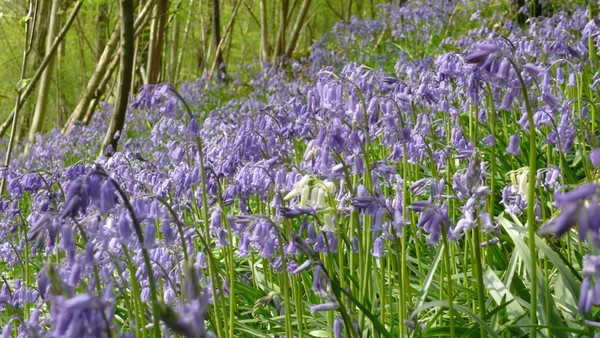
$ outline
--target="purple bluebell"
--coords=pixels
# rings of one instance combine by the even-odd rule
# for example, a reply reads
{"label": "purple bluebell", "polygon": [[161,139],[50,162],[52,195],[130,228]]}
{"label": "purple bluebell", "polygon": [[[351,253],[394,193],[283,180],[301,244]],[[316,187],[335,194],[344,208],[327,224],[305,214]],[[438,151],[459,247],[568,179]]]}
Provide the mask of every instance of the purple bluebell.
{"label": "purple bluebell", "polygon": [[116,205],[116,199],[115,190],[111,181],[107,179],[102,185],[100,189],[100,197],[99,210],[103,212],[112,212]]}
{"label": "purple bluebell", "polygon": [[537,66],[531,63],[526,63],[524,67],[524,70],[530,75],[535,78],[540,77],[538,76],[542,73],[542,69],[541,69]]}
{"label": "purple bluebell", "polygon": [[372,247],[371,254],[376,258],[380,258],[385,257],[386,253],[385,254],[384,243],[384,239],[381,237],[377,237],[374,242],[373,245],[373,249]]}
{"label": "purple bluebell", "polygon": [[342,317],[337,317],[334,322],[333,328],[334,334],[334,338],[342,338],[342,335],[344,327],[344,323]]}
{"label": "purple bluebell", "polygon": [[128,241],[132,234],[132,225],[128,215],[124,212],[120,215],[118,222],[118,229],[121,237],[121,241],[122,240]]}
{"label": "purple bluebell", "polygon": [[2,336],[2,338],[10,338],[11,336],[11,334],[12,328],[10,323],[7,323],[7,324],[3,326],[1,334]]}
{"label": "purple bluebell", "polygon": [[518,134],[515,134],[511,135],[509,141],[509,145],[506,147],[506,151],[510,154],[517,156],[521,154],[520,143],[520,139]]}
{"label": "purple bluebell", "polygon": [[336,309],[339,307],[337,303],[333,302],[327,302],[329,303],[324,303],[310,306],[310,311],[313,315],[314,314],[318,312],[327,311],[331,310]]}
{"label": "purple bluebell", "polygon": [[565,193],[558,191],[554,194],[555,204],[557,207],[562,208],[569,204],[578,202],[594,196],[598,196],[598,191],[599,185],[596,183],[585,183],[579,187],[570,191]]}
{"label": "purple bluebell", "polygon": [[499,51],[501,49],[497,45],[493,44],[482,44],[475,45],[475,51],[468,55],[465,59],[467,63],[482,64],[487,60],[490,55]]}
{"label": "purple bluebell", "polygon": [[541,97],[543,102],[544,102],[549,106],[552,108],[554,108],[558,107],[560,103],[557,97],[552,94],[547,92],[543,92]]}
{"label": "purple bluebell", "polygon": [[590,160],[593,167],[597,167],[600,166],[600,148],[599,148],[592,150],[589,155]]}
{"label": "purple bluebell", "polygon": [[583,259],[583,272],[584,278],[581,285],[578,306],[579,313],[588,313],[594,305],[600,305],[600,284],[598,280],[600,277],[600,256],[587,254]]}
{"label": "purple bluebell", "polygon": [[598,185],[595,183],[587,183],[567,193],[555,192],[555,205],[560,209],[560,213],[537,231],[542,235],[554,234],[556,236],[561,236],[571,229],[575,224],[579,224],[579,236],[581,241],[586,241],[591,230],[593,236],[598,232],[600,225],[599,221],[597,217],[600,213],[598,206]]}
{"label": "purple bluebell", "polygon": [[185,303],[180,303],[176,310],[167,304],[161,303],[158,304],[159,308],[160,318],[170,330],[186,337],[191,337],[198,338],[207,337],[205,322],[205,318],[208,313],[209,303],[209,295],[201,289],[196,271],[192,265],[188,264],[186,268],[185,278],[183,282],[184,286]]}

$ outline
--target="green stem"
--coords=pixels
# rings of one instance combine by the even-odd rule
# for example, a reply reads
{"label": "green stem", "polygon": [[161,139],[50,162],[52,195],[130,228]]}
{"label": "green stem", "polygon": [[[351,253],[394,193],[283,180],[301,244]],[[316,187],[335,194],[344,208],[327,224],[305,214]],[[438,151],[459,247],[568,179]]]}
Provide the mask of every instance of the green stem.
{"label": "green stem", "polygon": [[529,131],[529,162],[528,183],[527,206],[528,245],[531,262],[530,271],[531,296],[530,303],[530,336],[535,337],[537,333],[537,327],[538,323],[537,316],[537,249],[535,242],[536,231],[535,222],[535,192],[537,151],[536,142],[536,132],[533,118],[534,114],[529,99],[527,87],[521,75],[521,71],[515,61],[510,58],[507,58],[514,68],[520,83],[528,117]]}
{"label": "green stem", "polygon": [[[142,246],[141,250],[143,258],[145,269],[148,276],[149,289],[150,293],[152,311],[153,321],[153,328],[154,336],[158,338],[162,336],[160,326],[160,320],[157,296],[156,282],[154,278],[153,270],[147,248]],[[123,200],[124,204],[130,215],[139,242],[143,244],[144,242],[143,232],[140,223],[132,206],[126,194],[115,180],[106,175],[116,189]]]}
{"label": "green stem", "polygon": [[[488,212],[491,218],[494,214],[495,198],[495,191],[496,169],[496,144],[491,145],[490,158],[490,197],[489,208]],[[494,138],[496,138],[496,111],[494,103],[493,96],[489,83],[486,83],[486,90],[488,97],[490,112],[488,119],[489,119],[491,126],[491,131]]]}
{"label": "green stem", "polygon": [[282,236],[278,233],[279,245],[282,257],[282,269],[281,276],[283,280],[283,293],[285,305],[285,327],[286,337],[293,337],[292,322],[291,314],[292,312],[292,305],[290,297],[289,286],[290,283],[288,275],[287,266],[283,244],[283,240]]}
{"label": "green stem", "polygon": [[[199,138],[196,138],[196,143],[199,160],[199,166],[201,179],[202,209],[202,217],[205,229],[204,228],[207,239],[210,232],[210,225],[208,211],[208,198],[206,190],[206,174],[204,166],[204,162],[202,144]],[[211,282],[211,290],[213,297],[213,305],[215,309],[215,328],[218,337],[225,337],[224,333],[221,327],[221,319],[220,321],[221,310],[219,302],[219,295],[217,287],[220,289],[220,285],[216,269],[215,263],[213,259],[209,259],[208,262],[209,274]],[[212,250],[208,246],[205,250]]]}
{"label": "green stem", "polygon": [[[485,297],[485,286],[483,282],[483,271],[481,250],[480,246],[481,240],[481,221],[478,221],[478,226],[474,229],[473,234],[472,242],[474,254],[475,264],[475,272],[477,280],[478,302],[479,317],[482,319],[486,318]],[[485,330],[482,326],[480,332],[482,338],[488,336]]]}
{"label": "green stem", "polygon": [[447,231],[443,226],[442,233],[442,238],[444,246],[444,251],[443,253],[447,284],[447,289],[449,308],[448,314],[450,322],[450,337],[455,337],[455,322],[454,303],[452,281],[452,272],[450,258],[450,252],[449,245],[447,237]]}

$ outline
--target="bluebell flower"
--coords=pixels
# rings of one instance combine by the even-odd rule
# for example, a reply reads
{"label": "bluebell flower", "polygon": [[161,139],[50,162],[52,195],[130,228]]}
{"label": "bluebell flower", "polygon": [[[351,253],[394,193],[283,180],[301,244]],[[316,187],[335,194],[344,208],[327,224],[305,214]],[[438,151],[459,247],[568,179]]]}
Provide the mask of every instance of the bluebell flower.
{"label": "bluebell flower", "polygon": [[597,167],[600,166],[600,148],[599,148],[592,150],[589,155],[589,157],[593,167]]}
{"label": "bluebell flower", "polygon": [[552,94],[548,92],[544,92],[541,97],[543,102],[545,102],[549,107],[554,108],[558,107],[560,103],[558,99]]}
{"label": "bluebell flower", "polygon": [[339,307],[337,303],[335,302],[327,302],[329,303],[324,303],[310,306],[310,311],[313,315],[314,314],[318,312],[327,311],[331,310],[336,309]]}
{"label": "bluebell flower", "polygon": [[483,64],[487,60],[489,56],[501,50],[498,45],[492,44],[487,44],[483,43],[475,46],[475,50],[464,59],[468,62],[466,63]]}
{"label": "bluebell flower", "polygon": [[549,221],[541,228],[537,231],[541,235],[553,234],[556,236],[561,236],[571,229],[575,224],[579,224],[579,236],[582,241],[586,241],[590,231],[594,237],[600,229],[600,220],[597,219],[600,214],[598,206],[598,184],[594,183],[587,183],[567,193],[557,192],[554,195],[556,207],[560,208],[560,213]]}
{"label": "bluebell flower", "polygon": [[149,221],[151,222],[147,222],[144,233],[143,238],[144,242],[143,244],[144,248],[149,249],[155,248],[156,244],[156,228],[153,221]]}
{"label": "bluebell flower", "polygon": [[121,213],[121,214],[117,223],[118,224],[118,228],[121,239],[125,241],[129,240],[132,234],[132,225],[130,220],[129,217],[126,212]]}
{"label": "bluebell flower", "polygon": [[530,75],[535,78],[540,77],[538,76],[542,73],[542,69],[541,69],[537,66],[531,63],[526,63],[524,67],[524,70]]}
{"label": "bluebell flower", "polygon": [[185,303],[180,303],[176,310],[164,303],[159,303],[160,319],[174,332],[182,335],[187,338],[203,338],[208,337],[208,333],[206,329],[205,318],[208,313],[209,303],[208,293],[202,290],[201,291],[197,273],[193,265],[188,263],[186,266],[186,271],[183,282],[184,286]]}
{"label": "bluebell flower", "polygon": [[578,309],[580,313],[588,313],[594,305],[600,305],[600,256],[592,255],[587,254],[583,259],[583,267],[582,271],[584,276],[581,286],[578,304]]}
{"label": "bluebell flower", "polygon": [[112,212],[115,207],[116,203],[116,199],[115,190],[111,181],[107,180],[100,186],[100,197],[99,210],[103,212]]}
{"label": "bluebell flower", "polygon": [[174,243],[175,241],[175,233],[171,225],[171,220],[169,219],[163,219],[161,222],[161,233],[162,233],[165,240],[166,244],[170,245]]}
{"label": "bluebell flower", "polygon": [[381,237],[377,237],[373,243],[373,247],[371,251],[372,256],[376,258],[380,258],[385,257],[386,253],[385,254],[384,243],[384,239]]}
{"label": "bluebell flower", "polygon": [[2,338],[10,338],[11,336],[11,334],[12,328],[10,323],[7,323],[2,329],[2,330],[1,334]]}
{"label": "bluebell flower", "polygon": [[506,148],[506,151],[510,154],[517,156],[521,154],[520,143],[520,139],[518,134],[514,134],[510,136],[509,140],[509,144]]}
{"label": "bluebell flower", "polygon": [[342,317],[337,317],[334,322],[333,328],[334,334],[334,338],[342,338],[342,335],[344,327],[344,323]]}
{"label": "bluebell flower", "polygon": [[594,196],[597,196],[599,187],[597,183],[585,183],[579,187],[566,193],[558,192],[554,193],[555,205],[560,208],[561,208],[569,204],[578,202]]}

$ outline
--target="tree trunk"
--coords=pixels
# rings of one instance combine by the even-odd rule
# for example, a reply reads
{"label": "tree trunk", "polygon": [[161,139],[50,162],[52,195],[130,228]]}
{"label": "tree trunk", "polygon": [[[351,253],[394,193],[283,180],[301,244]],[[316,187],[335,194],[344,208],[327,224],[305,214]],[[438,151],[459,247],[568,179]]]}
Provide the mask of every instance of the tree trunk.
{"label": "tree trunk", "polygon": [[109,17],[108,15],[109,9],[107,4],[101,4],[97,6],[98,14],[96,18],[96,30],[97,30],[95,51],[96,55],[96,61],[99,62],[102,54],[109,38],[108,34],[109,28]]}
{"label": "tree trunk", "polygon": [[36,6],[34,15],[34,19],[28,47],[27,47],[30,51],[27,62],[27,69],[37,69],[40,62],[46,53],[48,26],[50,15],[50,1],[38,0],[35,5]]}
{"label": "tree trunk", "polygon": [[274,62],[276,61],[275,59],[285,54],[285,44],[288,22],[287,18],[288,18],[289,3],[288,0],[281,0],[281,5],[279,19],[279,27],[278,34],[275,45]]}
{"label": "tree trunk", "polygon": [[[34,4],[34,11],[31,20],[31,29],[27,37],[28,41],[26,47],[28,51],[26,69],[26,74],[29,75],[33,71],[37,69],[46,52],[46,42],[48,31],[48,25],[50,18],[51,1],[36,0],[31,2]],[[17,132],[15,138],[15,144],[21,140],[21,136],[25,134],[32,116],[35,107],[32,102],[28,102],[23,115],[17,122]]]}
{"label": "tree trunk", "polygon": [[[119,58],[116,54],[111,61],[107,71],[104,76],[101,80],[98,87],[98,92],[106,92],[106,87],[113,74],[117,68],[119,63]],[[83,123],[88,124],[93,116],[95,109],[100,101],[99,94],[98,97],[93,98],[86,111],[84,115]]]}
{"label": "tree trunk", "polygon": [[82,96],[77,105],[63,129],[63,134],[69,131],[73,122],[82,120],[89,105],[93,98],[97,96],[100,93],[97,93],[98,85],[100,81],[106,72],[108,66],[112,55],[117,48],[119,40],[118,30],[115,30],[111,36],[97,64],[96,68],[85,89]]}
{"label": "tree trunk", "polygon": [[260,18],[261,40],[261,52],[262,62],[266,62],[270,60],[269,32],[268,26],[267,9],[267,5],[266,0],[260,0]]}
{"label": "tree trunk", "polygon": [[[66,135],[70,130],[75,121],[83,121],[93,99],[99,97],[101,93],[98,89],[102,80],[106,74],[113,56],[117,48],[119,40],[119,31],[115,30],[111,36],[102,54],[94,72],[91,77],[76,107],[62,130],[63,135]],[[153,0],[151,0],[146,3],[135,21],[136,31],[145,25],[148,16],[153,4]]]}
{"label": "tree trunk", "polygon": [[348,0],[346,14],[346,21],[350,21],[350,20],[352,16],[352,0]]}
{"label": "tree trunk", "polygon": [[[117,68],[119,64],[119,55],[113,55],[107,70],[101,80],[98,86],[97,93],[103,93],[107,92],[106,88],[113,74]],[[90,122],[96,107],[100,101],[100,94],[99,94],[93,99],[84,115],[83,123],[87,125]],[[139,36],[142,32],[144,27],[147,23],[149,16],[143,16],[140,20],[136,20],[136,24],[135,37]],[[110,89],[108,92],[113,92]],[[132,78],[132,85],[134,82]],[[135,58],[134,60],[134,66],[135,64]]]}
{"label": "tree trunk", "polygon": [[[31,31],[35,25],[28,22],[26,24],[23,48],[23,54],[21,66],[21,79],[17,85],[16,91],[17,91],[16,101],[11,124],[11,132],[6,152],[4,164],[3,166],[5,170],[9,170],[12,152],[15,142],[17,123],[19,119],[19,112],[21,105],[21,97],[23,89],[23,84],[26,77],[27,66],[30,50],[30,36]],[[0,195],[3,195],[6,182],[6,179],[3,175],[0,181]],[[29,11],[30,15],[33,5],[33,4],[30,4]]]}
{"label": "tree trunk", "polygon": [[[197,73],[201,74],[209,67],[208,63],[209,53],[211,46],[209,35],[210,36],[212,28],[211,23],[211,19],[212,15],[208,15],[208,24],[205,20],[204,10],[205,4],[204,0],[200,0],[198,6],[200,14],[200,26],[201,42],[198,46],[197,55],[196,62],[197,60]],[[208,10],[210,13],[210,8]]]}
{"label": "tree trunk", "polygon": [[[240,61],[240,64],[246,64],[246,60],[248,41],[249,43],[248,38],[251,24],[254,22],[250,20],[247,20],[245,28],[241,28],[241,37],[242,41],[241,52],[242,57]],[[247,8],[253,19],[256,19],[250,9]],[[261,23],[257,20],[253,21],[258,24],[259,27]]]}
{"label": "tree trunk", "polygon": [[[190,30],[192,15],[191,10],[189,10],[184,29],[183,35],[183,39],[181,42],[181,46],[186,46]],[[181,68],[183,61],[183,51],[180,51],[177,60],[175,73],[176,79],[177,77],[178,79]],[[190,9],[193,8],[194,2],[194,0],[190,0]]]}
{"label": "tree trunk", "polygon": [[173,19],[171,32],[169,41],[167,42],[169,56],[168,57],[168,64],[165,79],[166,81],[175,85],[177,82],[177,67],[178,55],[183,54],[179,49],[181,26],[179,18],[177,14],[174,14]]}
{"label": "tree trunk", "polygon": [[[243,0],[238,0],[234,7],[231,17],[226,27],[224,36],[222,38],[219,42],[216,48],[219,50],[221,55],[223,54],[224,46],[227,40],[231,45],[231,36],[233,28],[238,11],[242,4]],[[217,64],[218,59],[215,59],[210,70],[210,76],[213,76],[217,68],[218,62]],[[222,76],[223,75],[227,75],[219,72],[218,74]]]}
{"label": "tree trunk", "polygon": [[110,156],[117,150],[117,146],[124,126],[133,74],[134,44],[134,0],[120,0],[120,12],[121,22],[120,26],[121,36],[120,71],[119,87],[115,104],[109,127],[102,145],[101,155]]}
{"label": "tree trunk", "polygon": [[20,94],[13,110],[5,122],[0,127],[0,137],[4,134],[9,126],[13,123],[14,117],[21,108],[30,94],[32,93],[44,70],[48,65],[52,57],[58,48],[75,19],[83,3],[81,0],[75,6],[69,18],[51,46],[50,50],[47,51],[46,55],[25,87],[20,90]]}
{"label": "tree trunk", "polygon": [[296,20],[289,43],[286,49],[286,56],[290,59],[295,48],[298,40],[300,36],[300,33],[305,23],[305,19],[311,4],[311,0],[304,0],[301,8]]}
{"label": "tree trunk", "polygon": [[[34,114],[31,126],[29,130],[28,142],[26,147],[25,152],[29,151],[31,144],[33,144],[37,133],[41,132],[46,111],[48,110],[48,96],[53,74],[55,57],[51,56],[51,58],[41,77],[37,100]],[[46,50],[50,50],[56,34],[58,23],[58,12],[60,5],[60,0],[53,0],[50,15],[46,40]]]}
{"label": "tree trunk", "polygon": [[224,79],[226,78],[226,68],[223,59],[222,53],[222,49],[220,45],[221,41],[220,13],[220,9],[219,0],[212,0],[212,12],[213,34],[213,44],[215,47],[215,61],[217,65],[219,78]]}
{"label": "tree trunk", "polygon": [[166,31],[166,27],[169,2],[168,0],[158,0],[156,8],[156,15],[152,27],[148,57],[147,72],[147,84],[154,84],[159,82],[162,65],[162,55],[164,47],[164,39]]}

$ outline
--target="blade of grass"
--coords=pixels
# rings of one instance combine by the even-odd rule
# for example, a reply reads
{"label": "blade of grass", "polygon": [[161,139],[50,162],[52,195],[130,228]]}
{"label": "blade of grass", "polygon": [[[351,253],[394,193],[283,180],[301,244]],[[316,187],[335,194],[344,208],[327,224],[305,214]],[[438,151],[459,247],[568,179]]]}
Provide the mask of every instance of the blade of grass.
{"label": "blade of grass", "polygon": [[[529,235],[527,229],[512,222],[505,218],[503,214],[497,217],[497,219],[500,224],[511,238],[515,246],[515,253],[519,255],[523,261],[527,271],[531,268],[531,260],[529,248],[525,242],[524,239]],[[547,317],[545,311],[540,311],[539,316],[542,325],[538,328],[554,326],[558,327],[560,326],[564,327],[568,326],[562,320],[557,307],[552,298],[549,299],[550,304],[546,304],[546,297],[541,293],[537,299],[539,302],[539,308],[544,309],[549,308],[554,310],[550,312],[550,318]],[[538,292],[543,292],[544,288],[545,288],[543,275],[538,265],[536,275],[537,277],[535,281],[530,281],[530,285],[536,282]],[[562,331],[554,332],[553,331],[554,337],[569,337],[566,333]],[[542,334],[539,330],[537,334]],[[535,236],[537,240],[540,237]]]}
{"label": "blade of grass", "polygon": [[[509,303],[506,307],[508,317],[510,320],[517,319],[516,324],[525,325],[529,323],[529,316],[522,316],[526,312],[519,303],[514,301],[515,298],[505,285],[489,267],[485,272],[483,277],[484,283],[487,287],[489,294],[493,298],[497,305],[501,305],[502,303],[509,302]],[[525,329],[520,333],[525,334]]]}

